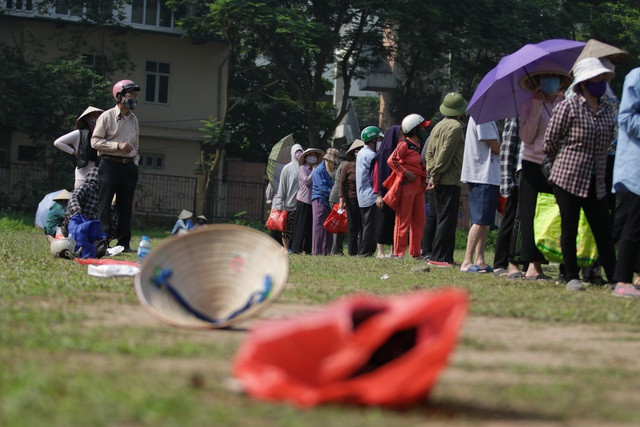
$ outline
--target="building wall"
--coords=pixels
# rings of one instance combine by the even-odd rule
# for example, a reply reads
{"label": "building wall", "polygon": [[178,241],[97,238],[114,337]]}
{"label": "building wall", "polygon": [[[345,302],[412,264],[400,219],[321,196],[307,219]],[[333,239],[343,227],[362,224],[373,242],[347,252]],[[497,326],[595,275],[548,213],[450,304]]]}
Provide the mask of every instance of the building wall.
{"label": "building wall", "polygon": [[[113,82],[129,77],[142,87],[135,113],[140,123],[140,153],[163,157],[162,168],[143,167],[143,172],[194,177],[202,134],[198,130],[202,125],[201,121],[213,116],[220,119],[226,107],[226,83],[228,68],[228,46],[222,42],[195,42],[178,34],[168,34],[147,31],[129,30],[118,36],[118,40],[127,44],[130,58],[135,64],[135,70],[129,74],[113,75]],[[9,44],[19,44],[31,33],[45,42],[44,49],[48,58],[60,57],[73,41],[69,40],[78,28],[78,24],[58,21],[2,17],[0,21],[0,41]],[[170,64],[168,104],[161,104],[144,101],[146,60]],[[17,161],[18,145],[32,144],[25,136],[15,132],[11,138],[11,162]],[[87,43],[94,47],[100,46],[101,42],[98,31],[88,27],[85,35]],[[80,106],[77,113],[81,113],[85,106]],[[91,53],[88,47],[85,53]]]}

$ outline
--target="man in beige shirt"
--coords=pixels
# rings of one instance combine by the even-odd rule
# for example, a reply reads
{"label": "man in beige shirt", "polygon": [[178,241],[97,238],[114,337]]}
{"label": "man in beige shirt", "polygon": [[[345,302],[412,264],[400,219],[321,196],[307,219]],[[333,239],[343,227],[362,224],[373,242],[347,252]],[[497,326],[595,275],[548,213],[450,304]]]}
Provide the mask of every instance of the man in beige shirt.
{"label": "man in beige shirt", "polygon": [[113,86],[112,93],[117,102],[115,106],[102,114],[97,121],[91,141],[92,147],[97,150],[101,160],[99,167],[100,188],[99,199],[99,215],[102,231],[108,233],[111,221],[111,201],[116,194],[116,207],[118,214],[118,245],[124,246],[126,252],[133,252],[130,246],[131,234],[131,217],[134,193],[138,178],[139,144],[139,126],[137,117],[131,111],[135,109],[137,102],[137,94],[140,90],[139,86],[131,80],[121,80]]}

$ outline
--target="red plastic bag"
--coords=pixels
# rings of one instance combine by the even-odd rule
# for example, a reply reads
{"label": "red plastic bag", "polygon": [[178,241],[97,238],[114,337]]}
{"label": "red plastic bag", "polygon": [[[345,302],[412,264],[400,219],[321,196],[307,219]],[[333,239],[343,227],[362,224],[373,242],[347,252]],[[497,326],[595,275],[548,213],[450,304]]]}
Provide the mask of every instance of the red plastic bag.
{"label": "red plastic bag", "polygon": [[506,208],[507,198],[503,197],[502,195],[498,195],[498,199],[497,210],[500,215],[504,216],[506,211]]}
{"label": "red plastic bag", "polygon": [[323,224],[324,229],[329,232],[334,234],[341,233],[347,233],[348,229],[347,222],[347,215],[346,210],[338,210],[338,204],[334,204],[333,208],[329,214],[327,218]]}
{"label": "red plastic bag", "polygon": [[236,354],[232,372],[241,382],[246,392],[256,399],[292,402],[304,408],[326,402],[338,402],[374,405],[404,406],[424,399],[435,384],[440,372],[447,364],[449,355],[457,340],[458,332],[467,311],[468,301],[466,292],[453,289],[432,291],[422,291],[386,298],[362,295],[349,297],[334,303],[321,310],[282,320],[263,321],[255,326]]}
{"label": "red plastic bag", "polygon": [[269,230],[280,231],[282,232],[286,230],[287,214],[286,210],[279,211],[281,210],[272,209],[267,220],[266,225]]}

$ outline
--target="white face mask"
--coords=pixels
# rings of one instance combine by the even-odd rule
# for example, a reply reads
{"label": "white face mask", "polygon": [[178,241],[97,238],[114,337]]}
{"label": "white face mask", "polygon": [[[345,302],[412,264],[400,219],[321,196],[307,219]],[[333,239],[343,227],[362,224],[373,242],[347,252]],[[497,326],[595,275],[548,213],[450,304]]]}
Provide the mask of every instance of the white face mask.
{"label": "white face mask", "polygon": [[315,164],[317,161],[317,157],[309,155],[305,158],[305,162],[308,164]]}

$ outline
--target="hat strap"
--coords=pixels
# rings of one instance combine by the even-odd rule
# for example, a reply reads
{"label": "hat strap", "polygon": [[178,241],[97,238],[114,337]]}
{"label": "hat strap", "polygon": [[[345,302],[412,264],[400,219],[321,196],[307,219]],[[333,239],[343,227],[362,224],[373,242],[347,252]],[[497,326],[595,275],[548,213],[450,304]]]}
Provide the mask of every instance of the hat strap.
{"label": "hat strap", "polygon": [[221,319],[214,319],[198,311],[190,305],[170,283],[169,279],[172,275],[172,269],[162,269],[157,267],[154,273],[154,277],[150,280],[152,284],[159,288],[165,288],[178,302],[185,309],[199,319],[214,325],[218,325],[226,322],[236,317],[254,305],[265,300],[271,291],[272,283],[271,275],[266,275],[263,290],[252,293],[245,304],[240,308],[236,310],[226,317]]}

